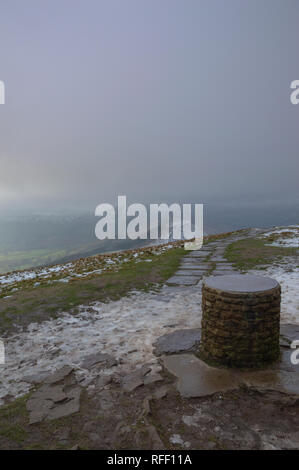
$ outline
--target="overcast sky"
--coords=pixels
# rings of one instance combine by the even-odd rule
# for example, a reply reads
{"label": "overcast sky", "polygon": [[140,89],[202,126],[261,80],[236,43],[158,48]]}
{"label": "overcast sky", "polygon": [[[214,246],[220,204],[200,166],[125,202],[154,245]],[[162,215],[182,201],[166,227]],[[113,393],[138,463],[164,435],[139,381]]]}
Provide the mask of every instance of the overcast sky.
{"label": "overcast sky", "polygon": [[299,78],[299,0],[0,0],[0,79],[6,84],[6,105],[0,105],[0,207],[54,208],[78,206],[93,210],[100,202],[116,202],[116,195],[125,194],[131,202],[213,202],[262,203],[266,201],[299,202],[299,107],[290,103],[290,82]]}

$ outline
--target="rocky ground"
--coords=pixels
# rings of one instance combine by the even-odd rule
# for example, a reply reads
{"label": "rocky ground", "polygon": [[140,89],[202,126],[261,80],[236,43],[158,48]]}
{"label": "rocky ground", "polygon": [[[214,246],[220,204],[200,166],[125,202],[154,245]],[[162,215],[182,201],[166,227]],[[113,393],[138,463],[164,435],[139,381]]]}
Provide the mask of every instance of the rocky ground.
{"label": "rocky ground", "polygon": [[[75,316],[70,310],[62,312],[55,318],[51,317],[26,324],[17,332],[13,330],[5,337],[6,363],[1,367],[0,448],[183,449],[299,449],[299,365],[293,365],[290,360],[290,343],[299,336],[298,272],[297,250],[298,244],[298,226],[287,229],[259,230],[242,231],[219,239],[211,240],[198,252],[191,252],[182,257],[178,268],[162,287],[128,292],[113,301],[93,301],[80,305]],[[213,368],[203,363],[196,355],[201,338],[201,283],[205,276],[247,271],[265,273],[277,279],[282,284],[281,345],[282,359],[267,371],[248,372]],[[13,284],[15,289],[25,289],[24,282],[37,282],[44,274],[39,271],[28,279],[24,279],[24,273],[14,273],[1,279],[3,287]],[[141,258],[145,264],[154,263],[152,255],[143,250]],[[61,279],[67,279],[65,269],[56,267]],[[140,254],[132,252],[122,258],[138,259]],[[91,273],[100,279],[103,273]],[[6,291],[2,298],[14,294]],[[86,273],[90,276],[90,268],[86,267]]]}

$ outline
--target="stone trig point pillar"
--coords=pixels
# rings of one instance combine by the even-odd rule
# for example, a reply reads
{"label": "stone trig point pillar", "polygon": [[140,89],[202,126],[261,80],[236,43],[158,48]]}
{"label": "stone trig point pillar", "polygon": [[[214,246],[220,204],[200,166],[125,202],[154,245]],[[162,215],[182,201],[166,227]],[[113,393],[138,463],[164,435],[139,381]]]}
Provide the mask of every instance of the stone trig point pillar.
{"label": "stone trig point pillar", "polygon": [[279,283],[271,278],[267,277],[247,275],[223,275],[225,276],[209,277],[204,281],[202,289],[202,338],[200,350],[201,356],[212,364],[233,367],[261,367],[279,359],[280,305],[281,289]]}

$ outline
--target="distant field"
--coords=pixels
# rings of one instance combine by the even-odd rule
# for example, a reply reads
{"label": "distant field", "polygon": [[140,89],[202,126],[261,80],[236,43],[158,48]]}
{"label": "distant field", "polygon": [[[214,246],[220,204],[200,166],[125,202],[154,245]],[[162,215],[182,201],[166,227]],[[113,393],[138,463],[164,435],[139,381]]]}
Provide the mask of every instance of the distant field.
{"label": "distant field", "polygon": [[29,216],[25,217],[0,217],[0,273],[4,273],[16,270],[28,269],[34,267],[58,263],[63,263],[78,257],[85,257],[94,254],[125,249],[134,248],[144,245],[144,242],[128,240],[97,240],[94,233],[95,222],[95,218],[90,216],[67,217],[57,216],[47,216],[39,217]]}
{"label": "distant field", "polygon": [[4,273],[16,270],[20,270],[38,266],[52,264],[66,258],[79,255],[95,248],[94,246],[83,246],[74,250],[62,249],[52,250],[42,249],[19,251],[15,251],[4,253],[0,253],[0,273]]}

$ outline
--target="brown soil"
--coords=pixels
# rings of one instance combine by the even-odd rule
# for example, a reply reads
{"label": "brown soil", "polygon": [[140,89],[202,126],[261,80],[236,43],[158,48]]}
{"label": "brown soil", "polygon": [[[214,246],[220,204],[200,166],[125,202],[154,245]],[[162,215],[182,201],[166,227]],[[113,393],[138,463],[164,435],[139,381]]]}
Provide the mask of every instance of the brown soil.
{"label": "brown soil", "polygon": [[[139,387],[132,393],[124,392],[116,377],[112,384],[88,394],[86,390],[82,392],[80,412],[66,418],[29,425],[28,414],[26,410],[26,397],[16,400],[0,410],[1,427],[0,434],[0,449],[70,449],[74,447],[82,449],[152,449],[256,449],[277,447],[282,448],[296,448],[298,440],[299,399],[276,392],[259,392],[248,389],[241,389],[223,394],[197,399],[183,399],[177,392],[171,376],[165,376],[163,382]],[[155,392],[166,385],[169,389],[165,398],[154,398]],[[175,443],[178,436],[181,443]]]}

